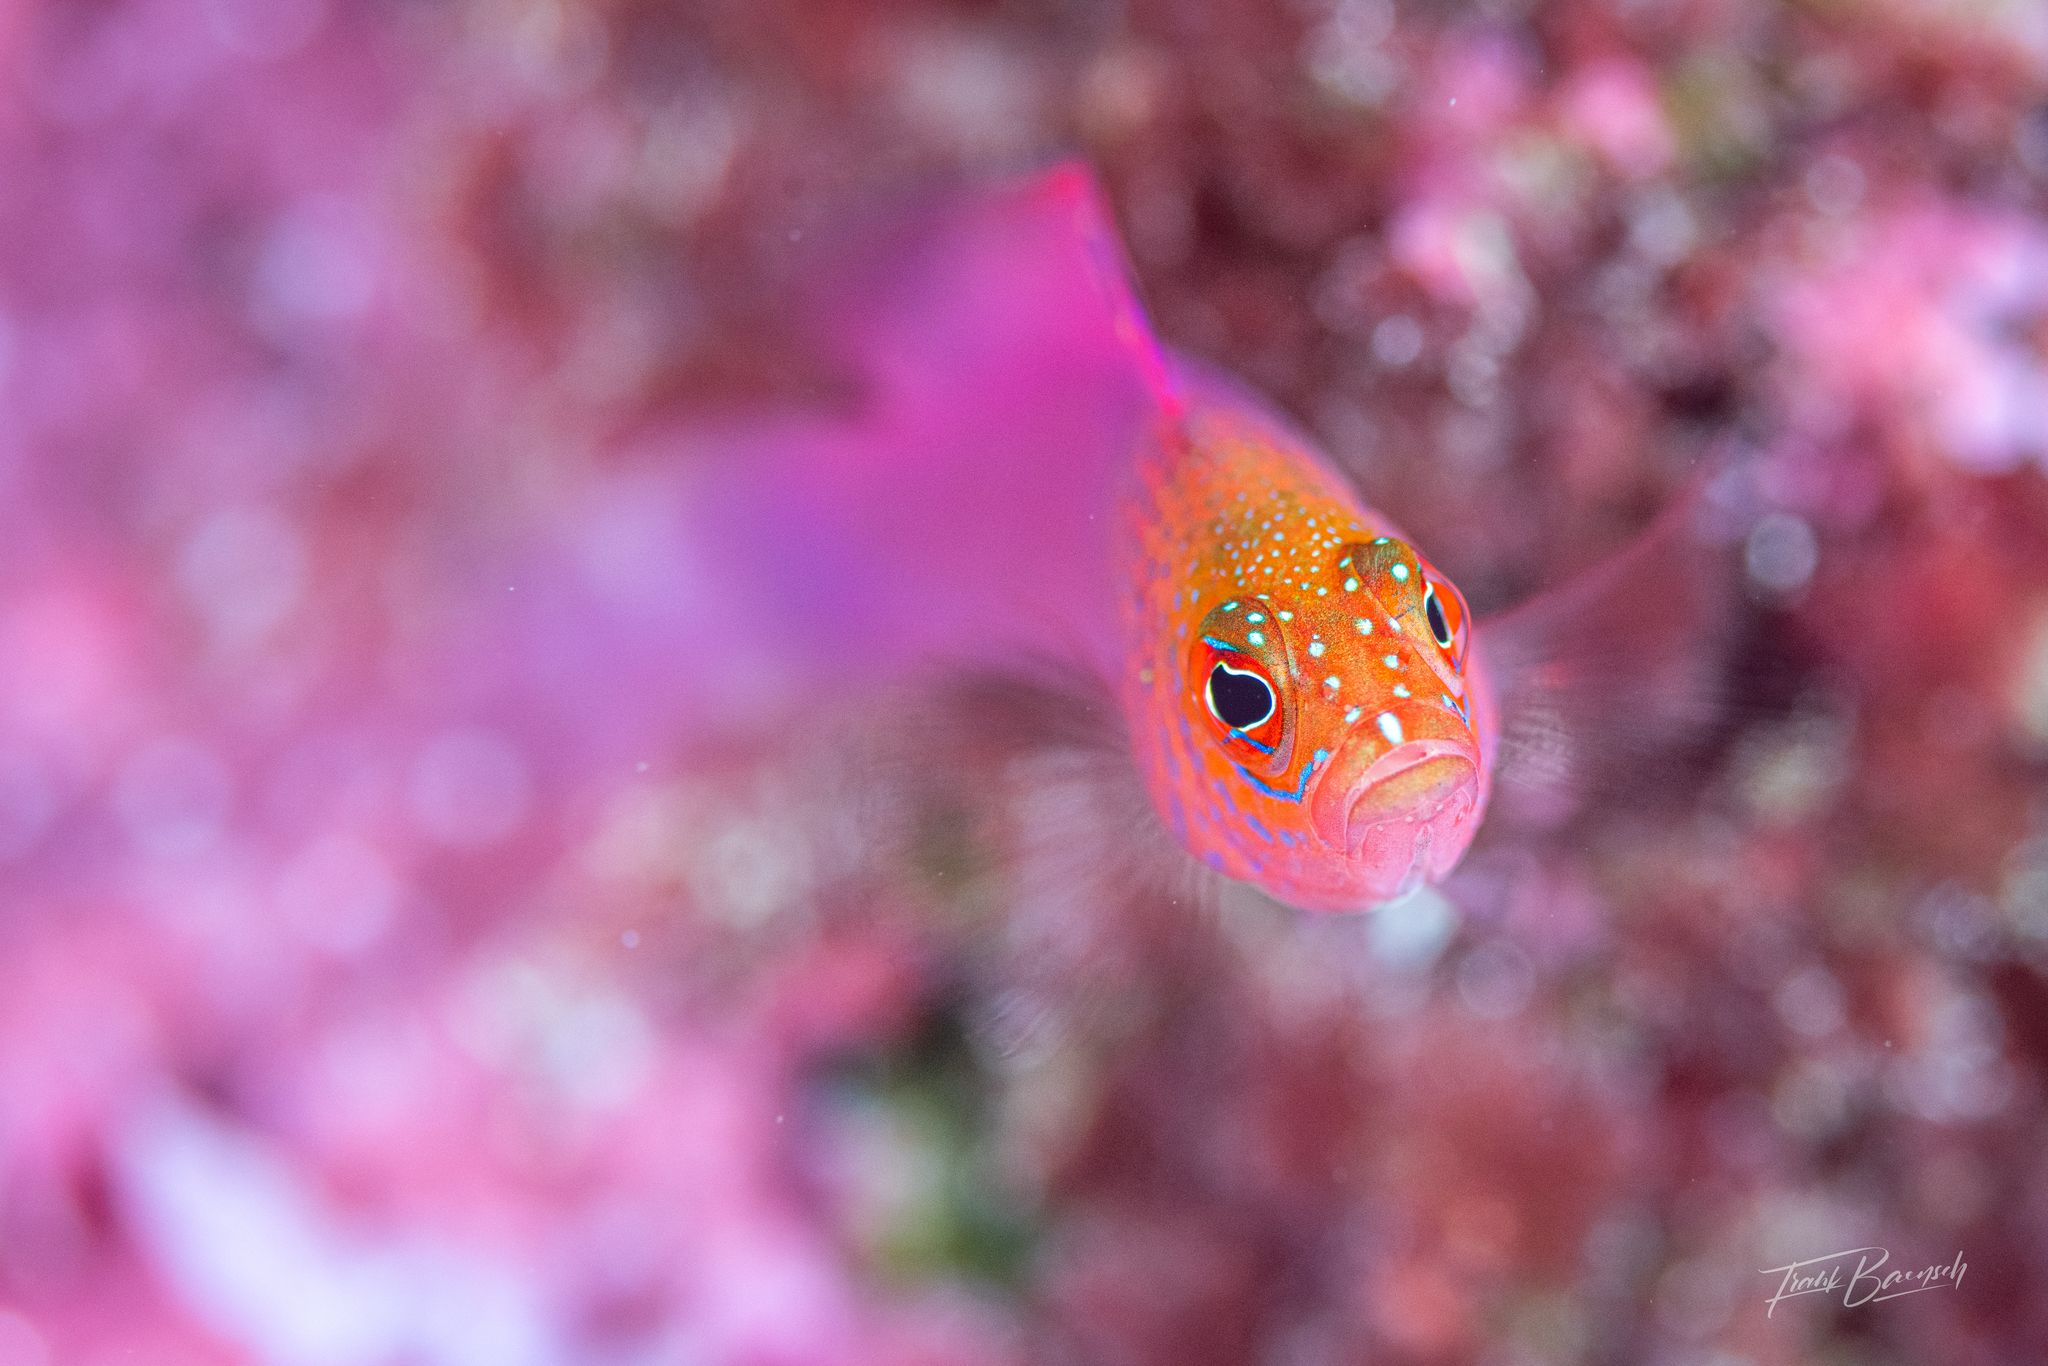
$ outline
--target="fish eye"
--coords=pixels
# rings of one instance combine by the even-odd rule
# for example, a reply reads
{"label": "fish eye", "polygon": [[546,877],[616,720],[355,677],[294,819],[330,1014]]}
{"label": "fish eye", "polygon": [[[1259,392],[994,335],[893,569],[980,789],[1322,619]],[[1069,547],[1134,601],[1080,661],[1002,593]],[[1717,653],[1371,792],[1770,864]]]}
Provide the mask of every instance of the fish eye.
{"label": "fish eye", "polygon": [[1270,719],[1275,712],[1276,700],[1270,684],[1259,673],[1234,669],[1219,660],[1212,669],[1207,680],[1206,695],[1210,711],[1227,727],[1240,731],[1254,729]]}
{"label": "fish eye", "polygon": [[1439,646],[1448,649],[1453,641],[1453,634],[1433,585],[1426,591],[1424,604],[1425,612],[1431,632]]}

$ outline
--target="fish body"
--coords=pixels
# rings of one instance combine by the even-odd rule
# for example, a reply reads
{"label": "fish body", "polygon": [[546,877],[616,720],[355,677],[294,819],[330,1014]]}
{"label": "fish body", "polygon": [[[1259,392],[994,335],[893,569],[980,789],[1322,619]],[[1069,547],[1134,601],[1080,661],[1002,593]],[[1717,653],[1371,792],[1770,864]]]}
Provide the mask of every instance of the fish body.
{"label": "fish body", "polygon": [[1161,433],[1143,452],[1124,514],[1127,659],[1120,690],[1135,757],[1161,816],[1188,850],[1225,875],[1257,884],[1279,899],[1313,909],[1354,909],[1389,900],[1451,871],[1477,830],[1491,788],[1495,707],[1461,594],[1386,518],[1365,505],[1306,440],[1235,387],[1182,364],[1176,396],[1162,406]]}
{"label": "fish body", "polygon": [[959,205],[864,277],[882,287],[823,313],[829,347],[852,358],[861,383],[852,410],[688,431],[689,458],[652,461],[614,502],[663,509],[656,531],[635,511],[632,563],[607,547],[609,604],[570,594],[554,604],[588,635],[588,700],[659,691],[679,726],[705,731],[853,695],[933,665],[1051,661],[1117,700],[1135,765],[1162,823],[1199,862],[1299,907],[1365,909],[1450,873],[1481,824],[1503,750],[1500,701],[1464,597],[1310,442],[1243,389],[1161,346],[1148,327],[1091,175],[1066,166],[1022,186]]}
{"label": "fish body", "polygon": [[1162,346],[1149,329],[1093,178],[1068,166],[1048,174],[1030,192],[1082,247],[1111,328],[1149,399],[1148,419],[1114,482],[1120,497],[1113,557],[1122,651],[1114,676],[1135,761],[1158,814],[1182,845],[1209,866],[1303,908],[1346,911],[1385,902],[1450,872],[1469,845],[1485,810],[1497,751],[1497,710],[1463,596],[1386,517],[1367,506],[1314,444],[1243,388]]}

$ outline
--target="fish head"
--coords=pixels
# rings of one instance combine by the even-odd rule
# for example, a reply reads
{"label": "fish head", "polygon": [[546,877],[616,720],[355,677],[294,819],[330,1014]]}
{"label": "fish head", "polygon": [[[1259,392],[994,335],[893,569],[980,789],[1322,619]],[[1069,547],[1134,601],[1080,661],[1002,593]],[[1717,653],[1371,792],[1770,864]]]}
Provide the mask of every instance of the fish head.
{"label": "fish head", "polygon": [[1229,798],[1212,834],[1231,847],[1212,862],[1296,904],[1331,910],[1383,903],[1450,872],[1478,827],[1488,791],[1488,753],[1469,610],[1458,590],[1408,543],[1391,535],[1340,543],[1308,580],[1218,604],[1202,618],[1187,653],[1183,705],[1214,789]]}

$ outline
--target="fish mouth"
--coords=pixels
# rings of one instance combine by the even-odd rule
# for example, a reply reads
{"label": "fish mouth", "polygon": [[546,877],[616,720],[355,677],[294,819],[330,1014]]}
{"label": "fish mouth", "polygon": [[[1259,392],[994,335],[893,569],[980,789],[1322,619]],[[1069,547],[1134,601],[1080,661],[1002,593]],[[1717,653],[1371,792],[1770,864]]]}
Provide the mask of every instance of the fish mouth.
{"label": "fish mouth", "polygon": [[1424,738],[1405,741],[1376,756],[1340,754],[1316,794],[1312,814],[1319,834],[1326,844],[1343,849],[1368,898],[1389,900],[1447,873],[1464,851],[1475,828],[1480,794],[1478,759],[1472,744],[1454,739]]}

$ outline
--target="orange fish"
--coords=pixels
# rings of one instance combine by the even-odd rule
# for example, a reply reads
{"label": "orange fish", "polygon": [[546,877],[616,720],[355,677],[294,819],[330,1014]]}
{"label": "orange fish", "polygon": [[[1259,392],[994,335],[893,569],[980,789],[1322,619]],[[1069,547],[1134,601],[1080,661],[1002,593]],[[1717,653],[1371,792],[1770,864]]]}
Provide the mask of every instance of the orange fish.
{"label": "orange fish", "polygon": [[1140,769],[1161,816],[1185,846],[1213,867],[1304,908],[1348,910],[1389,900],[1448,873],[1469,846],[1487,802],[1495,753],[1495,707],[1461,594],[1387,519],[1365,506],[1308,443],[1222,382],[1196,378],[1181,385],[1187,399],[1166,406],[1160,437],[1145,452],[1124,514],[1130,593],[1124,624],[1129,650],[1121,696]]}
{"label": "orange fish", "polygon": [[[1366,505],[1311,443],[1238,387],[1161,348],[1143,319],[1091,176],[1071,166],[955,210],[884,251],[851,305],[815,306],[825,349],[853,357],[860,381],[849,411],[687,431],[688,460],[665,442],[656,468],[685,473],[680,488],[627,484],[615,503],[676,509],[669,543],[650,538],[645,515],[608,509],[597,522],[631,525],[648,569],[634,569],[608,541],[600,556],[630,612],[568,596],[552,606],[586,632],[584,704],[591,713],[639,716],[666,705],[681,726],[772,724],[775,714],[846,699],[917,666],[1049,659],[1098,678],[1120,705],[1136,766],[1162,822],[1198,861],[1299,907],[1367,908],[1449,874],[1479,829],[1506,744],[1496,682],[1526,676],[1514,636],[1476,632],[1463,595],[1390,520]],[[1607,707],[1628,670],[1587,671],[1610,692],[1588,694]]]}

